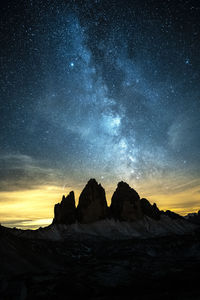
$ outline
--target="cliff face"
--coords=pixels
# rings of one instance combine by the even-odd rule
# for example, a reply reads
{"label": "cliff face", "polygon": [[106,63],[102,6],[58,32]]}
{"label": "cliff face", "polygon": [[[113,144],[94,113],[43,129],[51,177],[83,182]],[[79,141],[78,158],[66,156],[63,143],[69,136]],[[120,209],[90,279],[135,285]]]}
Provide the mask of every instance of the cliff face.
{"label": "cliff face", "polygon": [[106,200],[105,191],[101,184],[98,184],[96,180],[94,179],[90,179],[80,195],[79,200],[79,202],[77,208],[77,220],[81,223],[89,223],[97,221],[103,219],[107,218],[108,209]]}
{"label": "cliff face", "polygon": [[110,212],[112,217],[117,220],[124,221],[132,221],[137,220],[142,218],[143,214],[140,203],[140,198],[137,192],[128,185],[127,183],[123,182],[119,182],[117,188],[112,197],[111,201]]}
{"label": "cliff face", "polygon": [[150,203],[147,199],[143,198],[142,198],[140,202],[142,211],[143,211],[143,214],[153,219],[158,220],[160,219],[161,211],[160,211],[155,203],[152,206]]}
{"label": "cliff face", "polygon": [[139,220],[146,216],[147,216],[155,220],[159,220],[161,215],[166,215],[173,219],[182,218],[181,216],[169,211],[164,212],[159,210],[155,203],[152,206],[149,201],[143,197],[141,200],[139,194],[125,182],[119,182],[117,188],[112,196],[110,208],[108,207],[104,188],[94,179],[90,179],[80,194],[78,205],[76,209],[75,203],[74,192],[70,192],[68,196],[63,196],[61,203],[56,204],[54,210],[54,218],[53,223],[60,224],[71,224],[76,222],[83,223],[92,223],[104,219],[110,218],[121,221],[127,221],[129,222]]}
{"label": "cliff face", "polygon": [[76,213],[75,200],[74,193],[72,190],[67,197],[63,196],[61,203],[56,204],[54,208],[54,218],[53,223],[64,224],[71,224],[76,222]]}

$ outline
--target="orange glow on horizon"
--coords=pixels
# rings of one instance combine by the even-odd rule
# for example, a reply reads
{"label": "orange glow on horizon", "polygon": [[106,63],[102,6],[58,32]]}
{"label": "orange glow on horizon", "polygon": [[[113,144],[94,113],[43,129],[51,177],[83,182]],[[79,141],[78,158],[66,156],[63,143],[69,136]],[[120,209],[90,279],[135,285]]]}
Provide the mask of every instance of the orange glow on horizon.
{"label": "orange glow on horizon", "polygon": [[[32,190],[27,190],[7,192],[0,192],[0,223],[5,226],[12,227],[33,229],[51,224],[53,217],[55,204],[61,201],[63,194],[67,195],[72,189],[64,189],[60,186],[42,186]],[[199,202],[199,195],[200,187],[199,185],[189,188],[185,191],[176,191],[176,193],[165,193],[161,190],[156,190],[154,185],[149,185],[147,184],[136,189],[139,193],[141,198],[144,197],[148,199],[151,203],[155,202],[160,210],[165,210],[169,209],[182,215],[192,212],[196,212],[200,209]],[[110,206],[110,201],[113,193],[116,187],[107,186],[106,193],[107,202]],[[79,195],[82,189],[75,191],[76,206],[77,206]],[[143,190],[143,193],[139,192]]]}

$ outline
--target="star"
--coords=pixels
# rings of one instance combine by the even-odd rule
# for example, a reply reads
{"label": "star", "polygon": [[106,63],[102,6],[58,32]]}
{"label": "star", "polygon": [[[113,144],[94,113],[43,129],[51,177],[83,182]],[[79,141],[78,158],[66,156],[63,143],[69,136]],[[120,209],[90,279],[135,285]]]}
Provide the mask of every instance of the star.
{"label": "star", "polygon": [[[143,189],[155,185],[155,195],[161,194],[161,186],[181,185],[185,182],[199,180],[200,160],[200,141],[199,137],[200,119],[200,88],[199,84],[200,72],[199,54],[200,44],[200,24],[198,19],[179,6],[178,1],[168,0],[165,8],[161,0],[156,1],[156,11],[153,1],[149,1],[147,6],[141,1],[114,1],[111,10],[107,0],[85,1],[57,1],[52,5],[45,6],[43,1],[26,1],[26,8],[21,1],[13,0],[17,4],[2,10],[3,20],[3,39],[5,43],[1,57],[2,69],[0,79],[2,94],[0,118],[1,127],[0,134],[0,186],[7,186],[9,190],[45,188],[49,186],[62,186],[63,182],[74,183],[74,189],[91,177],[103,180],[105,187],[114,188],[119,179],[126,181]],[[170,195],[160,195],[164,205],[168,201]],[[177,198],[178,207],[185,202]],[[0,193],[0,205],[4,200]],[[16,177],[12,169],[18,170]]]}

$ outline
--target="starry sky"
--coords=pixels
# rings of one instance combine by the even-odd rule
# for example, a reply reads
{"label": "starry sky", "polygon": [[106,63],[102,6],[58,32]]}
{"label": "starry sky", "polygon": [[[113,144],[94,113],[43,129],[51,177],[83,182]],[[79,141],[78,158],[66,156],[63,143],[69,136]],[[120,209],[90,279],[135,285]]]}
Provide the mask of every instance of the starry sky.
{"label": "starry sky", "polygon": [[191,0],[112,0],[64,1],[36,0],[18,1],[9,1],[1,7],[1,32],[0,115],[0,222],[8,226],[15,226],[23,228],[33,228],[50,223],[53,216],[53,205],[60,201],[62,195],[74,189],[77,201],[81,190],[90,178],[95,178],[102,184],[106,191],[108,203],[119,181],[124,180],[137,190],[141,197],[146,197],[152,202],[156,202],[161,209],[171,209],[183,215],[189,212],[197,211],[200,207],[200,29],[200,2]]}

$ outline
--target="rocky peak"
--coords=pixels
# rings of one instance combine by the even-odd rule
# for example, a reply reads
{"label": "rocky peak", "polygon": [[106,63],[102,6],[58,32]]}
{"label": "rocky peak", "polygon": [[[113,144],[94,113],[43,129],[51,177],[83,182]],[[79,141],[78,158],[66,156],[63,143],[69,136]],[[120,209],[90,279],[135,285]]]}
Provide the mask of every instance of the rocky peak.
{"label": "rocky peak", "polygon": [[76,218],[76,213],[75,200],[74,193],[72,190],[66,197],[63,195],[61,203],[56,204],[54,208],[54,218],[53,222],[55,223],[64,224],[71,224],[75,222]]}
{"label": "rocky peak", "polygon": [[[183,218],[176,213],[169,211],[160,211],[155,203],[152,205],[147,199],[143,198],[140,200],[138,193],[125,182],[122,181],[118,183],[117,187],[112,197],[110,206],[108,209],[104,188],[94,179],[90,179],[80,194],[79,201],[77,208],[75,206],[74,192],[72,190],[67,196],[63,196],[61,203],[56,204],[54,208],[54,218],[53,223],[60,224],[71,224],[76,222],[83,223],[91,223],[108,218],[114,218],[115,220],[126,221],[130,222],[141,219],[145,215],[155,220],[159,220],[161,215],[165,215],[173,219]],[[197,216],[199,217],[200,213],[198,212]]]}
{"label": "rocky peak", "polygon": [[157,220],[161,219],[160,218],[161,213],[156,204],[155,202],[152,206],[150,203],[147,199],[143,198],[140,200],[141,206],[141,208],[144,214],[144,215],[148,216],[153,219]]}
{"label": "rocky peak", "polygon": [[119,183],[118,181],[117,187],[120,189],[130,189],[130,187],[126,182],[122,181],[120,181]]}
{"label": "rocky peak", "polygon": [[104,188],[103,188],[100,183],[99,185],[95,179],[90,179],[81,193],[79,199],[79,203],[77,207],[77,217],[79,222],[83,223],[87,223],[94,222],[99,220],[104,219],[107,217],[107,213],[108,211],[106,199],[105,192]]}
{"label": "rocky peak", "polygon": [[140,203],[140,198],[137,192],[126,183],[122,181],[120,183],[119,181],[117,188],[112,197],[110,209],[111,215],[115,219],[127,221],[131,221],[136,220],[141,218],[143,214],[142,213]]}
{"label": "rocky peak", "polygon": [[161,213],[171,218],[172,219],[183,219],[183,217],[176,213],[172,211],[168,210],[167,210],[164,212]]}
{"label": "rocky peak", "polygon": [[192,223],[196,224],[200,224],[200,210],[196,213],[189,213],[185,218]]}

